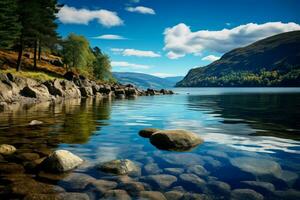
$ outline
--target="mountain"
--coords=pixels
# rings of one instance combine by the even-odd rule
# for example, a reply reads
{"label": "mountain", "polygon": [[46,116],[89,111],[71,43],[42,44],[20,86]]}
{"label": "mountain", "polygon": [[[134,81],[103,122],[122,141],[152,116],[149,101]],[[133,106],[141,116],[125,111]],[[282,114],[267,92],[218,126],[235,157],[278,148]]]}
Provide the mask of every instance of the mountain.
{"label": "mountain", "polygon": [[294,31],[290,32],[279,34],[256,42],[246,47],[235,49],[225,54],[218,60],[204,67],[195,68],[190,70],[183,80],[178,82],[175,86],[180,87],[204,87],[208,86],[212,87],[251,86],[300,86],[300,31]]}
{"label": "mountain", "polygon": [[153,88],[158,89],[174,87],[176,83],[177,82],[183,78],[184,77],[177,76],[179,77],[172,77],[162,78],[147,74],[130,72],[113,72],[113,75],[118,81],[119,82],[123,84],[132,84],[139,87],[144,88]]}

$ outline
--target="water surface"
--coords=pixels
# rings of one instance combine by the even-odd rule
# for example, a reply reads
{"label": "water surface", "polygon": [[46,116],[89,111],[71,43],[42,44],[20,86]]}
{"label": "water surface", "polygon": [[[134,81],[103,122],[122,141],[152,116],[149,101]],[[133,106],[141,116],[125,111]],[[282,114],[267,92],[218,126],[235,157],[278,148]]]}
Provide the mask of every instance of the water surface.
{"label": "water surface", "polygon": [[[13,111],[8,111],[0,114],[0,143],[12,144],[21,152],[38,152],[46,150],[65,149],[77,154],[85,160],[85,164],[66,176],[74,173],[86,174],[98,179],[110,179],[111,175],[100,172],[94,168],[99,163],[115,159],[129,159],[135,161],[142,169],[141,174],[132,178],[137,181],[145,183],[147,190],[159,191],[163,193],[172,190],[183,190],[188,193],[206,194],[211,199],[229,199],[235,189],[251,189],[263,195],[265,199],[298,199],[300,191],[300,88],[179,88],[175,90],[178,94],[170,96],[159,96],[139,97],[135,99],[115,100],[87,99],[77,100],[54,104],[48,103],[22,107]],[[158,150],[146,139],[138,135],[139,130],[149,127],[164,129],[187,129],[200,135],[206,142],[189,152],[171,152]],[[188,174],[195,174],[206,182],[204,186],[184,180],[177,174],[177,181],[166,188],[162,188],[149,179],[148,175],[159,174],[170,174],[169,168],[179,168]],[[86,193],[92,198],[100,198],[102,194],[97,194],[87,188],[75,189],[63,179],[50,183],[63,187],[66,191]],[[46,122],[42,126],[33,128],[26,125],[34,118]],[[215,182],[230,185],[230,190],[220,190],[213,186]],[[202,165],[207,172],[200,174],[192,170],[195,165]],[[39,178],[34,176],[37,181],[48,182]],[[268,187],[260,186],[263,181]],[[150,165],[157,168],[149,170]],[[119,188],[123,189],[120,183]]]}

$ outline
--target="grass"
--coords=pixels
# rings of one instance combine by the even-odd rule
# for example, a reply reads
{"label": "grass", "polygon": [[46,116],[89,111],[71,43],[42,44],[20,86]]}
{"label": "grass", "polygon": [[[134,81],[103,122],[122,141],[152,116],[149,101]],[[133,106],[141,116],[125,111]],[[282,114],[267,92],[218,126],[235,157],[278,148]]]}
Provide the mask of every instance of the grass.
{"label": "grass", "polygon": [[[17,53],[12,51],[7,51],[1,50],[0,53],[0,60],[5,64],[1,66],[0,67],[0,73],[10,73],[16,76],[24,77],[29,78],[45,81],[50,80],[52,80],[56,78],[62,78],[64,73],[66,72],[66,69],[62,67],[59,67],[52,65],[48,62],[42,61],[38,61],[37,63],[37,67],[35,70],[33,67],[33,59],[31,59],[24,57],[23,58],[22,70],[18,72],[15,70],[16,66],[17,58]],[[55,57],[51,55],[50,55],[49,57]]]}
{"label": "grass", "polygon": [[0,70],[0,73],[10,73],[16,76],[28,78],[30,78],[43,81],[52,80],[60,77],[54,76],[51,74],[50,74],[43,72],[26,71],[20,71],[18,72],[14,69],[8,69],[4,70]]}

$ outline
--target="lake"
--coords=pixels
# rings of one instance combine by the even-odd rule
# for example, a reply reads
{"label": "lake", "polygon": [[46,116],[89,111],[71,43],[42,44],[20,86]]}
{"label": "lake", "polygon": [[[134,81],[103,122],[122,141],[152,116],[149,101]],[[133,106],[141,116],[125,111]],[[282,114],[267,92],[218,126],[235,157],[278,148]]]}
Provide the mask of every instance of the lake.
{"label": "lake", "polygon": [[[140,190],[159,191],[171,200],[181,197],[181,199],[263,199],[300,199],[300,88],[176,88],[177,95],[167,95],[139,97],[135,99],[114,100],[104,99],[88,99],[74,100],[56,104],[44,103],[28,106],[21,106],[12,111],[7,111],[0,113],[0,144],[10,144],[15,146],[19,153],[35,153],[41,157],[51,150],[60,149],[66,149],[86,160],[83,165],[69,173],[58,176],[31,171],[24,158],[8,158],[10,163],[20,163],[25,166],[26,172],[3,169],[2,165],[7,162],[0,160],[0,199],[20,198],[29,193],[48,193],[39,188],[51,187],[69,192],[84,193],[88,194],[90,199],[98,199],[107,191],[96,188],[92,188],[90,184],[91,180],[98,179],[112,181],[118,183],[107,190],[116,188],[126,190],[134,200]],[[187,152],[175,152],[159,150],[152,145],[147,138],[140,137],[138,133],[141,129],[149,127],[164,129],[185,129],[197,133],[204,139],[204,143]],[[118,177],[98,171],[95,166],[100,163],[114,159],[129,159],[135,162],[141,169],[141,174],[130,177]],[[168,180],[158,180],[158,174],[175,176],[176,180],[167,185]],[[31,127],[27,124],[32,120],[40,120],[44,122],[42,126]],[[133,182],[140,182],[143,188],[126,184],[129,179]]]}

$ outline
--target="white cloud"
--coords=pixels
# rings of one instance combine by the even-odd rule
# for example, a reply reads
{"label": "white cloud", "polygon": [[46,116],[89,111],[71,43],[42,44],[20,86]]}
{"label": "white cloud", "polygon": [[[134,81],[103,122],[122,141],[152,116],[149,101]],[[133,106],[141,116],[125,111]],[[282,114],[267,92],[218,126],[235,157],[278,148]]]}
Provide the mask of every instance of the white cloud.
{"label": "white cloud", "polygon": [[146,7],[142,6],[139,6],[135,7],[129,7],[125,8],[126,10],[130,12],[134,12],[144,14],[149,14],[154,15],[156,14],[154,10],[151,8]]}
{"label": "white cloud", "polygon": [[118,16],[116,12],[114,12],[102,9],[98,10],[79,9],[65,5],[65,6],[61,8],[57,15],[58,18],[62,23],[67,24],[83,24],[87,25],[90,21],[97,19],[98,23],[106,27],[110,27],[122,25],[123,24],[123,20]]}
{"label": "white cloud", "polygon": [[111,64],[113,67],[125,67],[135,69],[148,69],[152,66],[146,65],[138,64],[126,62],[124,61],[112,61]]}
{"label": "white cloud", "polygon": [[133,49],[123,49],[117,48],[113,48],[110,50],[116,54],[122,54],[124,56],[129,56],[146,57],[150,57],[152,58],[157,57],[161,57],[161,55],[152,51],[148,51]]}
{"label": "white cloud", "polygon": [[220,57],[213,55],[209,55],[204,57],[200,60],[207,61],[208,61],[212,62],[217,60],[221,58]]}
{"label": "white cloud", "polygon": [[126,40],[127,38],[122,37],[124,36],[109,34],[105,34],[107,35],[104,35],[93,37],[93,39],[97,39],[110,40]]}
{"label": "white cloud", "polygon": [[224,53],[235,48],[247,45],[259,40],[279,33],[297,30],[300,30],[300,25],[292,22],[288,23],[276,22],[267,22],[269,23],[262,24],[248,23],[250,24],[241,25],[231,29],[226,28],[222,30],[217,31],[201,30],[194,32],[191,31],[190,27],[183,23],[181,23],[173,27],[165,29],[164,34],[165,36],[164,41],[165,43],[164,50],[168,51],[167,56],[171,59],[175,59],[183,57],[187,54],[192,54],[196,55],[206,50],[220,53]]}

